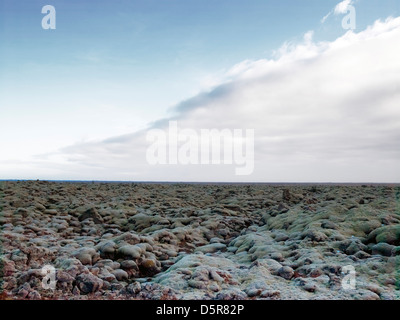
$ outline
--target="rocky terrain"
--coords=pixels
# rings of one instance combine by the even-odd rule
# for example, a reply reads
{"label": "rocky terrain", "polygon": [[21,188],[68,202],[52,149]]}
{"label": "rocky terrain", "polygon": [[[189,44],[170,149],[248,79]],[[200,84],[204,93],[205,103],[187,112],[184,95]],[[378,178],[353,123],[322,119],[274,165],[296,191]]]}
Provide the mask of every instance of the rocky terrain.
{"label": "rocky terrain", "polygon": [[[0,275],[2,299],[383,299],[400,299],[400,185],[272,185],[95,183],[79,183],[32,181],[2,181],[0,185]],[[355,269],[355,288],[344,288],[342,282],[350,273],[345,272],[349,266]],[[48,277],[43,266],[54,267],[54,289],[46,287]]]}

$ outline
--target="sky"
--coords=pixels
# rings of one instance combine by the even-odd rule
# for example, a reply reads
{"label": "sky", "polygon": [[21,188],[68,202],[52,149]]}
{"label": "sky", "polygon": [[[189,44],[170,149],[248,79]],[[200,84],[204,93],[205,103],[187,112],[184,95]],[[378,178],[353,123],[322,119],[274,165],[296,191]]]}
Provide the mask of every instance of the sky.
{"label": "sky", "polygon": [[[280,0],[191,0],[93,1],[69,0],[0,0],[0,179],[152,181],[291,182],[400,182],[400,58],[400,2],[396,0]],[[247,153],[248,174],[238,176],[236,168],[244,164],[235,158],[233,163],[179,163],[153,164],[149,160],[148,132],[168,132],[171,121],[176,121],[180,129],[190,129],[193,137],[205,129],[254,131],[254,150]],[[42,8],[50,4],[56,9],[56,29],[42,29]],[[341,22],[355,8],[355,29],[345,29]]]}

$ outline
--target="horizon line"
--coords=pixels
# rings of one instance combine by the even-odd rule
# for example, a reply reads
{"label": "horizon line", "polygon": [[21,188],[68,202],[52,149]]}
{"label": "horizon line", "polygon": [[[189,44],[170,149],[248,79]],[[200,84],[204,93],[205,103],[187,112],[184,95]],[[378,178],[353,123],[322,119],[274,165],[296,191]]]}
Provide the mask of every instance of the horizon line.
{"label": "horizon line", "polygon": [[0,182],[38,182],[79,183],[127,183],[150,184],[250,184],[289,185],[400,185],[400,182],[281,182],[266,182],[254,181],[240,182],[218,181],[173,181],[137,180],[139,181],[131,180],[77,180],[55,179],[0,179]]}

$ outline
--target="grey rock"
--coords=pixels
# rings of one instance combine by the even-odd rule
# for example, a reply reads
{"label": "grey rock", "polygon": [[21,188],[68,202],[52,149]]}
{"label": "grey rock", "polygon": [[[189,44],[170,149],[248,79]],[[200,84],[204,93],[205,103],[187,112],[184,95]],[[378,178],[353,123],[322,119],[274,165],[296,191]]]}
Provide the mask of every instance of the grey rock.
{"label": "grey rock", "polygon": [[277,273],[278,273],[279,276],[287,280],[291,280],[294,275],[294,271],[291,267],[287,266],[284,266],[280,268]]}

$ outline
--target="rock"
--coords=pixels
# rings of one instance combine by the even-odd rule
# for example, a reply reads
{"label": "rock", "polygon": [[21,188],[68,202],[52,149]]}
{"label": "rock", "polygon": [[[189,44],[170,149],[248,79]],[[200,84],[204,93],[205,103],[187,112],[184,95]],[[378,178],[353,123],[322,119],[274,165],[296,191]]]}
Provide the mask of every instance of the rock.
{"label": "rock", "polygon": [[79,216],[78,220],[82,222],[83,221],[87,219],[93,219],[94,223],[99,224],[103,223],[103,219],[102,218],[99,214],[95,208],[89,208]]}
{"label": "rock", "polygon": [[15,262],[6,258],[5,256],[0,256],[0,278],[11,276],[13,275],[16,270],[15,267]]}
{"label": "rock", "polygon": [[125,260],[121,262],[121,268],[124,269],[129,269],[127,270],[131,269],[138,270],[138,267],[135,261],[131,260]]}
{"label": "rock", "polygon": [[285,234],[281,232],[280,232],[276,234],[275,241],[279,242],[281,241],[285,241],[289,239],[289,237]]}
{"label": "rock", "polygon": [[393,257],[394,256],[400,255],[400,246],[396,246],[398,247],[393,248],[392,253]]}
{"label": "rock", "polygon": [[[135,299],[286,299],[396,299],[399,290],[398,269],[400,262],[400,249],[398,232],[400,216],[395,205],[398,201],[399,191],[396,185],[368,185],[364,187],[343,185],[294,185],[278,186],[262,184],[235,185],[231,184],[216,184],[78,183],[19,181],[0,181],[1,231],[0,284],[7,299],[73,299],[78,300]],[[42,289],[42,267],[47,264],[53,265],[56,270],[57,285],[55,291]],[[343,290],[342,281],[346,273],[343,267],[353,265],[356,270],[356,289]]]}
{"label": "rock", "polygon": [[118,256],[122,257],[126,259],[133,260],[140,258],[141,254],[144,253],[144,249],[136,245],[124,245],[118,249]]}
{"label": "rock", "polygon": [[72,291],[72,294],[76,296],[79,296],[80,294],[80,290],[75,286]]}
{"label": "rock", "polygon": [[91,265],[95,263],[100,259],[100,255],[98,254],[94,248],[84,247],[83,247],[74,252],[73,255],[75,257],[84,265]]}
{"label": "rock", "polygon": [[137,294],[141,291],[141,284],[138,282],[136,281],[128,285],[126,289],[128,293],[136,295]]}
{"label": "rock", "polygon": [[302,235],[303,238],[308,238],[313,241],[320,242],[327,240],[328,238],[325,234],[319,231],[315,230],[306,230]]}
{"label": "rock", "polygon": [[46,209],[44,205],[38,202],[35,202],[35,208],[39,210],[40,211],[44,212]]}
{"label": "rock", "polygon": [[21,298],[24,299],[28,297],[29,293],[29,291],[24,288],[22,288],[18,291],[17,295]]}
{"label": "rock", "polygon": [[140,273],[144,276],[152,276],[160,272],[160,268],[157,265],[156,261],[152,259],[144,259],[139,265],[139,269]]}
{"label": "rock", "polygon": [[383,293],[380,295],[380,299],[383,300],[396,300],[396,297],[394,295],[387,293]]}
{"label": "rock", "polygon": [[226,245],[222,243],[213,243],[211,244],[199,247],[195,249],[195,252],[212,253],[219,251],[223,251],[226,250]]}
{"label": "rock", "polygon": [[277,299],[280,298],[281,293],[278,291],[265,290],[261,292],[260,297],[265,298]]}
{"label": "rock", "polygon": [[278,271],[282,268],[282,265],[277,261],[273,259],[261,259],[252,264],[251,267],[254,265],[259,265],[263,266],[268,270],[272,273],[270,274],[278,275]]}
{"label": "rock", "polygon": [[255,280],[257,281],[252,281],[246,288],[244,291],[246,292],[249,297],[254,297],[258,296],[264,291],[268,289],[268,288],[267,284],[263,281],[259,281]]}
{"label": "rock", "polygon": [[101,268],[99,269],[105,268],[109,270],[113,270],[118,269],[122,266],[121,265],[119,262],[111,260],[112,259],[104,259],[97,261],[94,267]]}
{"label": "rock", "polygon": [[383,242],[377,244],[372,247],[372,254],[375,255],[379,255],[386,256],[390,257],[390,256],[394,255],[395,249],[396,247],[392,245]]}
{"label": "rock", "polygon": [[282,214],[288,212],[290,208],[285,203],[281,203],[277,206],[276,210],[276,214]]}
{"label": "rock", "polygon": [[294,271],[291,267],[287,266],[282,266],[277,272],[278,275],[283,278],[287,280],[290,280],[294,275]]}
{"label": "rock", "polygon": [[105,241],[107,242],[103,242],[95,247],[100,252],[100,256],[103,258],[108,259],[113,259],[115,256],[116,249],[116,245],[115,242],[111,241]]}
{"label": "rock", "polygon": [[31,290],[33,291],[30,291],[27,297],[28,299],[33,300],[41,300],[41,295],[35,290]]}
{"label": "rock", "polygon": [[115,276],[118,281],[123,281],[128,280],[129,277],[127,272],[121,269],[117,269],[110,272]]}
{"label": "rock", "polygon": [[279,262],[283,262],[285,260],[282,254],[283,253],[278,252],[274,252],[270,254],[271,259],[275,260]]}
{"label": "rock", "polygon": [[76,258],[70,258],[66,259],[61,257],[56,259],[54,263],[54,267],[58,270],[60,269],[66,272],[75,278],[78,274],[85,272],[88,272],[88,269]]}
{"label": "rock", "polygon": [[366,240],[366,243],[380,243],[382,242],[393,245],[398,246],[400,245],[400,225],[390,225],[388,226],[384,226],[377,229],[376,229],[369,234]]}
{"label": "rock", "polygon": [[55,209],[46,209],[44,212],[45,214],[52,215],[54,216],[58,214],[58,211]]}
{"label": "rock", "polygon": [[380,300],[379,294],[378,296],[376,293],[372,292],[367,292],[369,293],[365,293],[361,296],[361,300]]}
{"label": "rock", "polygon": [[323,272],[320,268],[316,268],[312,270],[311,271],[309,274],[310,277],[313,278],[317,278],[321,276],[322,274],[323,276]]}
{"label": "rock", "polygon": [[206,283],[203,282],[203,281],[191,279],[188,281],[188,285],[193,288],[203,290],[207,288]]}
{"label": "rock", "polygon": [[317,291],[317,287],[315,283],[307,282],[303,287],[302,285],[303,290],[308,291],[306,292],[311,292],[313,293]]}
{"label": "rock", "polygon": [[290,192],[290,190],[288,189],[284,189],[282,195],[282,200],[286,202],[293,203],[297,204],[298,203],[302,201],[304,197],[302,195]]}
{"label": "rock", "polygon": [[330,281],[330,277],[327,275],[324,274],[320,276],[316,278],[315,277],[315,281],[318,283],[320,283],[326,286],[328,285]]}
{"label": "rock", "polygon": [[103,280],[102,280],[95,276],[89,273],[87,274],[81,274],[76,277],[76,280],[77,286],[82,293],[85,294],[93,293],[101,289],[103,285]]}
{"label": "rock", "polygon": [[103,286],[104,290],[105,288],[106,283],[115,282],[117,280],[116,276],[112,273],[111,273],[107,270],[102,270],[102,272],[96,276],[100,277],[99,278],[103,280]]}
{"label": "rock", "polygon": [[214,283],[213,283],[209,285],[208,288],[210,290],[214,292],[217,292],[221,290],[221,288],[218,284]]}
{"label": "rock", "polygon": [[383,293],[383,289],[379,286],[374,284],[370,284],[366,286],[366,289],[377,294],[377,295],[381,295]]}
{"label": "rock", "polygon": [[172,266],[169,270],[170,271],[181,269],[189,269],[197,267],[206,265],[209,267],[214,267],[219,269],[223,269],[234,268],[235,266],[234,262],[226,258],[220,257],[215,257],[203,255],[189,254],[184,256]]}
{"label": "rock", "polygon": [[363,251],[358,251],[354,256],[359,259],[368,259],[370,256],[371,255]]}
{"label": "rock", "polygon": [[248,298],[249,297],[255,297],[260,295],[262,291],[261,289],[257,289],[253,288],[255,289],[251,289],[247,291]]}
{"label": "rock", "polygon": [[367,250],[367,246],[358,241],[352,241],[349,246],[345,249],[345,253],[348,255],[353,255],[358,252],[361,251],[365,251]]}
{"label": "rock", "polygon": [[339,229],[338,225],[333,222],[329,220],[325,221],[321,224],[322,229],[323,228],[325,229],[329,229],[338,230]]}
{"label": "rock", "polygon": [[111,291],[115,291],[119,292],[119,291],[123,290],[126,284],[125,282],[112,282],[114,283],[110,283],[110,289]]}
{"label": "rock", "polygon": [[76,279],[73,276],[66,272],[62,270],[57,270],[56,275],[56,277],[57,281],[65,283],[71,283]]}
{"label": "rock", "polygon": [[152,216],[143,213],[139,213],[129,218],[129,223],[132,224],[134,230],[138,232],[142,231],[144,229],[151,227],[154,223],[155,222],[161,218]]}
{"label": "rock", "polygon": [[223,290],[217,294],[216,299],[217,300],[242,300],[246,299],[247,295],[247,294],[239,289],[235,288],[231,288],[233,289],[227,289]]}

